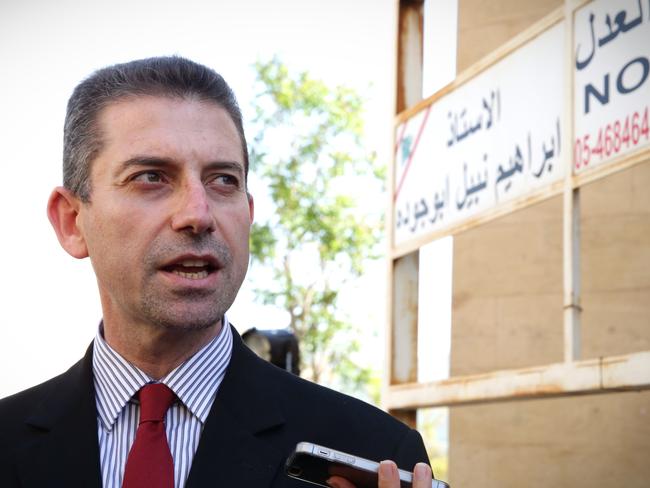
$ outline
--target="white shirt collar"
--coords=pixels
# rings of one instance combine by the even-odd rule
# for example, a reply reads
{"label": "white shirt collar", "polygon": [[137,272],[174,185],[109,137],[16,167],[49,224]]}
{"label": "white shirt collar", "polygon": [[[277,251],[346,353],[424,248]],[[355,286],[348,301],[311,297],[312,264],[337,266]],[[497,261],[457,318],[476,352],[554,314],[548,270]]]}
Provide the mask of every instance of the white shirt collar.
{"label": "white shirt collar", "polygon": [[[232,352],[232,332],[227,318],[224,316],[221,332],[215,338],[159,381],[171,389],[190,412],[204,424],[209,411],[228,366]],[[153,381],[148,375],[122,357],[106,343],[103,337],[103,324],[100,324],[94,341],[93,356],[93,370],[98,414],[105,430],[110,431],[121,412],[133,397],[144,385]]]}

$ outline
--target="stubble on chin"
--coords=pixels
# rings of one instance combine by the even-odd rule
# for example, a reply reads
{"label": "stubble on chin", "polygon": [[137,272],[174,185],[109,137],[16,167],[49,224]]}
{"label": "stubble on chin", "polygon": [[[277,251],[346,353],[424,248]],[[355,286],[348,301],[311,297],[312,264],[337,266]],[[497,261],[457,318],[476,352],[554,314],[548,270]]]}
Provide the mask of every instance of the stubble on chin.
{"label": "stubble on chin", "polygon": [[[202,236],[186,236],[173,243],[164,243],[159,240],[154,241],[145,259],[144,268],[146,270],[141,287],[140,309],[146,321],[162,328],[181,330],[205,330],[219,323],[227,310],[231,307],[243,279],[237,276],[231,252],[228,248],[210,235]],[[209,253],[217,257],[221,267],[217,272],[219,276],[219,285],[216,290],[176,289],[172,290],[161,287],[160,282],[156,279],[161,265],[176,257],[188,253],[200,255]]]}
{"label": "stubble on chin", "polygon": [[212,294],[207,294],[193,290],[189,290],[181,293],[174,293],[174,297],[170,299],[164,299],[154,294],[144,293],[141,302],[141,310],[147,322],[166,329],[185,330],[205,330],[220,322],[234,300],[234,294],[229,290],[225,290],[216,296]]}

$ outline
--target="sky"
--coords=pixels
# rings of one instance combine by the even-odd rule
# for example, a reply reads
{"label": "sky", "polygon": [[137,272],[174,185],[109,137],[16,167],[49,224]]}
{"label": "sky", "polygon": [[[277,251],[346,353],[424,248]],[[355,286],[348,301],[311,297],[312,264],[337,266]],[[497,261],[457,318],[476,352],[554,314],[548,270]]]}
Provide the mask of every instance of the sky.
{"label": "sky", "polygon": [[[394,113],[397,0],[142,0],[136,1],[0,0],[0,142],[4,176],[0,200],[0,244],[5,272],[0,288],[0,398],[61,373],[81,357],[96,332],[101,313],[94,276],[88,260],[75,260],[61,249],[44,212],[51,189],[61,183],[62,128],[67,100],[76,84],[98,67],[148,56],[178,54],[210,66],[222,74],[236,92],[245,119],[250,117],[254,75],[252,63],[278,55],[292,70],[306,70],[330,84],[344,84],[358,90],[366,99],[368,144],[378,153],[379,160],[387,165],[392,155],[392,122]],[[369,268],[363,279],[344,292],[341,306],[349,310],[353,320],[364,327],[363,350],[376,370],[383,368],[383,334],[385,327],[385,262],[379,261]],[[456,55],[444,37],[455,38],[455,0],[435,0],[454,7],[447,14],[432,16],[434,37],[426,34],[425,56],[437,62],[425,64],[425,97],[452,79],[456,62],[443,57]],[[253,302],[252,283],[247,279],[228,316],[241,332],[251,327],[276,328],[286,326],[286,317],[280,312],[262,308]],[[451,269],[449,258],[424,250],[422,259],[434,273],[421,277],[449,285]],[[423,332],[421,344],[438,343],[435,354],[422,354],[423,359],[448,351],[447,339],[436,341],[432,327]],[[265,216],[264,189],[253,175],[249,188],[256,198],[256,215]],[[421,379],[445,377],[446,358],[435,371]],[[438,307],[443,315],[427,321],[447,321],[448,303]],[[433,245],[450,256],[451,243]],[[385,207],[387,200],[382,198],[370,204]],[[450,300],[449,292],[443,292],[443,301]]]}
{"label": "sky", "polygon": [[[396,4],[391,0],[333,0],[325,1],[285,0],[143,1],[1,0],[0,9],[0,147],[2,151],[4,182],[0,197],[0,216],[3,223],[0,244],[6,268],[0,289],[0,398],[64,371],[82,355],[94,335],[101,315],[94,277],[89,260],[76,261],[59,247],[44,210],[51,188],[61,183],[62,128],[66,102],[74,86],[95,69],[110,64],[153,55],[180,54],[216,69],[232,85],[246,119],[253,91],[252,62],[277,55],[293,69],[307,71],[331,84],[346,84],[362,92],[371,102],[367,104],[370,138],[375,141],[381,157],[387,158],[394,102],[395,14]],[[283,319],[279,314],[259,314],[246,284],[228,317],[243,331],[252,326],[281,327]],[[382,311],[368,311],[368,321],[381,321],[377,330],[383,329]],[[383,282],[383,267],[377,267],[373,281]],[[256,213],[264,212],[258,203]],[[251,193],[257,192],[252,180]]]}

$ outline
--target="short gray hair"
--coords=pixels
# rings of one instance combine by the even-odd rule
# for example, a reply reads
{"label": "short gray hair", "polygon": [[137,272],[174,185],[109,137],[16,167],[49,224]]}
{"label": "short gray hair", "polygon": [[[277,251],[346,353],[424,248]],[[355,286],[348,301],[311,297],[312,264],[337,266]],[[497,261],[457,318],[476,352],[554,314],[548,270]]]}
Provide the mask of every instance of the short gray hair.
{"label": "short gray hair", "polygon": [[91,188],[90,177],[92,162],[101,150],[103,142],[97,123],[99,114],[107,105],[132,96],[157,96],[179,98],[197,98],[203,101],[212,101],[227,111],[235,125],[241,139],[246,178],[248,174],[249,161],[247,145],[243,129],[242,115],[233,92],[222,76],[206,66],[178,56],[167,56],[142,59],[114,65],[97,70],[76,87],[68,102],[64,130],[63,165],[63,185],[84,202],[90,201]]}

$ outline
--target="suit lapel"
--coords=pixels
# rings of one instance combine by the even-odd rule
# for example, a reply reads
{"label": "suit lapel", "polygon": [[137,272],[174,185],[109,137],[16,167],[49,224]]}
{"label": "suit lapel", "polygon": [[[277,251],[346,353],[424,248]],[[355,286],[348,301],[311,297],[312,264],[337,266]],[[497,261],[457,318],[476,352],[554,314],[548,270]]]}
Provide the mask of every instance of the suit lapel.
{"label": "suit lapel", "polygon": [[44,400],[25,421],[34,433],[29,442],[21,449],[18,458],[18,466],[19,476],[25,488],[38,486],[59,487],[81,486],[90,488],[101,487],[101,482],[97,428],[97,419],[92,371],[92,345],[83,359],[54,381],[51,390]]}
{"label": "suit lapel", "polygon": [[284,461],[286,454],[272,444],[264,441],[264,432],[279,428],[284,424],[284,417],[276,400],[276,393],[266,379],[266,367],[260,367],[260,361],[242,342],[237,332],[233,329],[233,351],[227,374],[220,388],[206,423],[187,483],[187,488],[195,488],[207,486],[232,486],[253,487],[270,486],[277,471]]}

